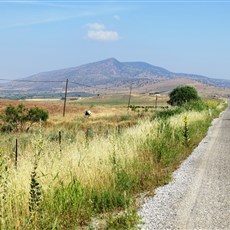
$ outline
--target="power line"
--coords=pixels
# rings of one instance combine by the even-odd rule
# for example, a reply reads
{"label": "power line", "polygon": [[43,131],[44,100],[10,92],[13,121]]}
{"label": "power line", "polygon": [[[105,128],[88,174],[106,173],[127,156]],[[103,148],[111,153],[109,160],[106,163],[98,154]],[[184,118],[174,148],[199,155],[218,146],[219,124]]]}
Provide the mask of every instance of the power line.
{"label": "power line", "polygon": [[[0,81],[7,81],[4,83],[15,82],[22,82],[37,83],[66,83],[66,81],[56,80],[34,80],[18,79],[8,79],[0,78]],[[97,89],[106,90],[105,88],[101,87],[93,86],[85,84],[79,83],[73,81],[69,81],[69,83],[70,83],[81,86],[95,89],[95,88]]]}
{"label": "power line", "polygon": [[94,86],[92,86],[84,84],[71,81],[68,82],[70,83],[78,85],[92,88],[92,87],[96,87]]}
{"label": "power line", "polygon": [[93,86],[85,84],[75,82],[71,81],[68,83],[70,83],[82,86],[95,89],[96,87],[96,90],[108,90],[106,88],[97,86]]}
{"label": "power line", "polygon": [[[38,83],[36,82],[41,83],[64,83],[67,81],[51,80],[32,80],[20,79],[14,80],[16,79],[5,79],[1,78],[0,81],[15,82],[29,82]],[[69,83],[71,83],[87,87],[95,87],[93,86],[92,86],[84,84],[78,83],[73,81],[69,81]]]}
{"label": "power line", "polygon": [[[14,82],[20,82],[37,83],[66,83],[66,79],[65,81],[57,80],[34,80],[18,79],[8,79],[0,78],[0,81],[5,81],[5,83]],[[100,90],[106,90],[108,89],[104,87],[100,87],[95,85],[94,86],[86,84],[76,82],[72,81],[69,81],[69,83],[70,83],[81,86],[93,89]],[[139,88],[137,87],[131,87],[134,88]]]}
{"label": "power line", "polygon": [[[0,81],[15,82],[24,82],[39,83],[66,83],[66,81],[52,80],[32,80],[20,79],[14,80],[16,79],[2,79],[1,77]],[[71,81],[69,81],[69,83],[73,83],[74,84],[83,86],[88,87],[94,87],[89,85],[88,85],[75,82]]]}
{"label": "power line", "polygon": [[50,83],[55,83],[53,82],[61,83],[65,83],[65,81],[61,81],[47,80],[33,80],[35,81],[31,80],[25,80],[21,79],[23,80],[18,79],[20,80],[5,79],[0,79],[0,81],[5,81],[10,82],[8,81],[15,82],[31,82],[38,83],[36,82],[41,83],[47,83],[45,82]]}

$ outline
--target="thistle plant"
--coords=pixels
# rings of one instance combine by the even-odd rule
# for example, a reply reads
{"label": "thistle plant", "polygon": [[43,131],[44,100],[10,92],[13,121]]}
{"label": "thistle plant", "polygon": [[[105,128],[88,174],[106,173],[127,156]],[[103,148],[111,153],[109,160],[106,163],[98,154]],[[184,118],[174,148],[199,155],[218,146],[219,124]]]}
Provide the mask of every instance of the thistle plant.
{"label": "thistle plant", "polygon": [[33,169],[31,173],[30,188],[29,208],[30,213],[34,213],[38,211],[39,209],[39,205],[41,201],[42,195],[42,188],[40,184],[38,179],[39,179],[37,171],[39,161],[42,155],[42,153],[45,147],[45,142],[44,142],[42,133],[41,124],[40,126],[39,133],[33,137],[32,145],[34,152],[34,156]]}
{"label": "thistle plant", "polygon": [[189,140],[189,136],[188,133],[189,135],[188,128],[188,117],[187,114],[184,118],[184,142],[187,147],[188,145]]}
{"label": "thistle plant", "polygon": [[37,164],[35,164],[32,172],[31,173],[30,191],[29,208],[30,213],[38,211],[39,206],[41,199],[41,185],[39,184],[36,169],[37,171]]}

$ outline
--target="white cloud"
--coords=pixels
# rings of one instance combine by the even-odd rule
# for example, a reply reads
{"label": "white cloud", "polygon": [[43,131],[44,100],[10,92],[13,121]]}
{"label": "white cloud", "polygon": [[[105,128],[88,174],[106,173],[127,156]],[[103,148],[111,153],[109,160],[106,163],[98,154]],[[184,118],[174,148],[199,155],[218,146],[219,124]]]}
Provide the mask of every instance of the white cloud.
{"label": "white cloud", "polygon": [[118,15],[114,15],[113,18],[119,21],[120,21],[120,17]]}
{"label": "white cloud", "polygon": [[102,24],[96,23],[89,23],[91,24],[87,24],[88,29],[93,30],[104,30],[105,28],[106,27]]}
{"label": "white cloud", "polygon": [[115,31],[101,30],[95,31],[97,30],[89,30],[87,35],[89,39],[105,41],[114,41],[119,39],[119,36],[117,32]]}
{"label": "white cloud", "polygon": [[91,23],[86,25],[88,29],[87,36],[87,38],[94,40],[103,41],[112,41],[119,40],[120,37],[118,33],[119,32],[108,30],[106,28],[103,24],[95,23]]}

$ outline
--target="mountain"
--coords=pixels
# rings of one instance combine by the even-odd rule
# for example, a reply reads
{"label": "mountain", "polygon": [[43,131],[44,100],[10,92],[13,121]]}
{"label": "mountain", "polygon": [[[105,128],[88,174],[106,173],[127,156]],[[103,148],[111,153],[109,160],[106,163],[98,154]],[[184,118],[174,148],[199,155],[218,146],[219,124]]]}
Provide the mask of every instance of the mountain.
{"label": "mountain", "polygon": [[171,72],[165,69],[151,65],[147,63],[141,62],[120,62],[114,58],[110,58],[105,60],[76,67],[69,68],[47,72],[41,73],[26,78],[23,80],[32,80],[39,81],[50,80],[65,81],[66,79],[82,84],[96,85],[103,84],[107,84],[120,81],[124,81],[125,82],[130,80],[143,79],[156,78],[160,77],[167,78],[171,76]]}
{"label": "mountain", "polygon": [[172,72],[166,69],[143,62],[121,62],[112,57],[108,59],[75,67],[40,73],[30,76],[19,81],[8,84],[6,88],[13,90],[36,91],[50,91],[54,92],[63,91],[65,88],[65,82],[67,78],[69,81],[68,89],[71,91],[87,90],[92,93],[94,91],[99,87],[108,89],[112,88],[116,90],[121,90],[129,88],[132,83],[132,87],[143,89],[142,91],[144,91],[145,86],[155,84],[159,82],[166,81],[171,79],[184,78],[193,80],[218,87],[230,87],[230,81],[228,80],[214,79],[203,76],[193,74],[177,73]]}

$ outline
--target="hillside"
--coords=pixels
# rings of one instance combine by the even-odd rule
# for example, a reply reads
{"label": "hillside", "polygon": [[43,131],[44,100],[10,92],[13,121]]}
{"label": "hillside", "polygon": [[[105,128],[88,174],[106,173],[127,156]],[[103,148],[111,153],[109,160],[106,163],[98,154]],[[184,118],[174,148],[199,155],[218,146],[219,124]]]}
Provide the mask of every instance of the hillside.
{"label": "hillside", "polygon": [[[19,81],[0,85],[0,91],[5,93],[32,92],[42,92],[59,93],[64,91],[66,78],[70,81],[68,86],[69,92],[85,92],[92,93],[117,91],[122,92],[127,92],[131,86],[138,91],[143,93],[155,89],[158,91],[168,91],[180,84],[187,81],[186,79],[198,82],[201,84],[206,84],[217,87],[230,87],[230,81],[228,80],[214,79],[193,74],[178,73],[174,73],[166,69],[143,62],[121,62],[112,57],[108,59],[75,67],[39,73],[25,78]],[[162,85],[165,87],[158,87]]]}

